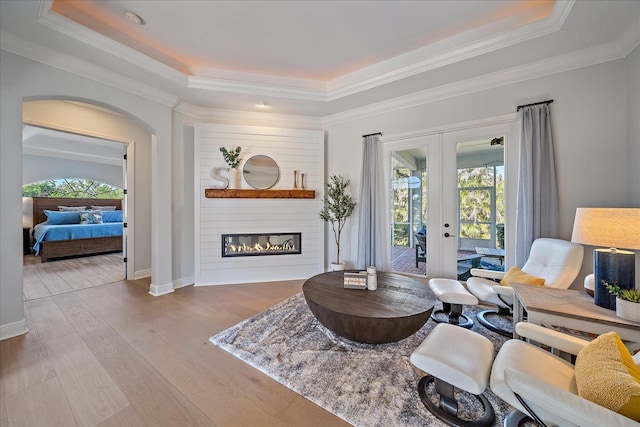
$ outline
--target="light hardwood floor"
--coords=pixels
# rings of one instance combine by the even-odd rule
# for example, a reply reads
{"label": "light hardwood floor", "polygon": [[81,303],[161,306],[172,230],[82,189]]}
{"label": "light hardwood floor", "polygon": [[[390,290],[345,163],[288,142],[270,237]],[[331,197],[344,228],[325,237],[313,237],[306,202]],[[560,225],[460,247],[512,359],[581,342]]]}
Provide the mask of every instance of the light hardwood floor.
{"label": "light hardwood floor", "polygon": [[43,297],[24,303],[29,330],[28,334],[0,342],[0,426],[289,426],[348,426],[345,422],[208,342],[209,337],[301,291],[302,281],[181,288],[170,294],[155,298],[148,294],[149,280],[117,282]]}
{"label": "light hardwood floor", "polygon": [[125,276],[125,266],[122,252],[101,255],[54,260],[46,263],[41,263],[40,258],[34,255],[23,255],[23,296],[25,301],[87,288],[123,280]]}

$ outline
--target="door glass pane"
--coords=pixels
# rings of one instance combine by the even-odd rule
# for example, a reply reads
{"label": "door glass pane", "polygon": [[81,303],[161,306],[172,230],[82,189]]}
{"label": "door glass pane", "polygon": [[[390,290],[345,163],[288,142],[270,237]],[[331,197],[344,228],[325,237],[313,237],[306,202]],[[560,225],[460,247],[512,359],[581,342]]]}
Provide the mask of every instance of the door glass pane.
{"label": "door glass pane", "polygon": [[497,270],[501,268],[500,258],[479,256],[478,250],[485,252],[480,248],[502,248],[504,244],[504,219],[505,215],[504,198],[504,162],[503,137],[461,142],[457,143],[458,229],[458,280],[466,280],[470,275],[470,269],[474,267],[493,268]]}
{"label": "door glass pane", "polygon": [[411,149],[392,152],[391,159],[391,204],[392,210],[391,214],[392,222],[391,230],[392,236],[392,271],[403,272],[417,274],[426,274],[426,179],[426,157],[424,149]]}
{"label": "door glass pane", "polygon": [[410,224],[411,202],[411,195],[407,184],[410,171],[406,168],[394,168],[393,173],[394,190],[393,207],[393,242],[394,246],[403,246],[405,247],[409,245]]}

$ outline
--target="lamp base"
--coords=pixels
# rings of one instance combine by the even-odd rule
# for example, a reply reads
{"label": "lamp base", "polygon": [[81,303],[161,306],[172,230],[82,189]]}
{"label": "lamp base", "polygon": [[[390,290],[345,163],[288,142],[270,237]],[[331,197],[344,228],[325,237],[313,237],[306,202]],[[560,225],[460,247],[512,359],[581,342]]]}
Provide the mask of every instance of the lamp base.
{"label": "lamp base", "polygon": [[594,260],[595,292],[594,301],[596,305],[612,310],[616,310],[616,305],[615,296],[609,293],[602,281],[611,284],[616,281],[622,289],[631,289],[635,287],[635,254],[634,252],[606,249],[596,249],[594,252]]}

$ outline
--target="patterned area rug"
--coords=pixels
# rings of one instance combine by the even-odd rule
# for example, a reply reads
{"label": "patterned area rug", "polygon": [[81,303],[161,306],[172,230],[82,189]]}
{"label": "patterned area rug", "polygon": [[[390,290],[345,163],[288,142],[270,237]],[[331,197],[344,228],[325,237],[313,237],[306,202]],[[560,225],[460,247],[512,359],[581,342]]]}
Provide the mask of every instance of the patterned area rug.
{"label": "patterned area rug", "polygon": [[[412,336],[395,343],[376,345],[358,343],[339,337],[321,325],[307,307],[302,292],[243,322],[210,338],[212,343],[225,350],[315,403],[355,426],[446,426],[423,407],[418,395],[417,386],[420,379],[425,374],[410,364],[409,357],[437,323],[430,319],[424,327]],[[495,426],[502,425],[504,416],[513,409],[488,390],[484,393],[494,407],[496,414]],[[475,418],[480,408],[473,397],[461,392],[457,397],[468,408],[461,417]],[[496,352],[507,338],[489,331],[475,321],[473,330],[489,338],[494,344]],[[474,319],[477,308],[471,307],[463,311]],[[435,308],[441,308],[438,302]]]}

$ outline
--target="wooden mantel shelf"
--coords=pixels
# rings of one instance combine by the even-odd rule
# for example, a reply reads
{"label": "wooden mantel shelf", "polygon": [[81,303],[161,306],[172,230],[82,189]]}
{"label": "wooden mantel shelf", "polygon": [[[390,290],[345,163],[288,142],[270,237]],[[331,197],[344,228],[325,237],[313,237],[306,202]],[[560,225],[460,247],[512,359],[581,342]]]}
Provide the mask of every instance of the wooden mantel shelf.
{"label": "wooden mantel shelf", "polygon": [[205,198],[266,198],[289,199],[315,199],[315,190],[297,189],[286,190],[270,189],[265,190],[245,189],[227,189],[207,188],[205,191]]}

